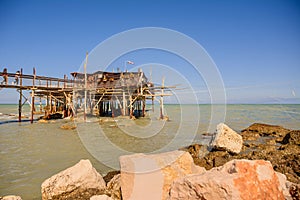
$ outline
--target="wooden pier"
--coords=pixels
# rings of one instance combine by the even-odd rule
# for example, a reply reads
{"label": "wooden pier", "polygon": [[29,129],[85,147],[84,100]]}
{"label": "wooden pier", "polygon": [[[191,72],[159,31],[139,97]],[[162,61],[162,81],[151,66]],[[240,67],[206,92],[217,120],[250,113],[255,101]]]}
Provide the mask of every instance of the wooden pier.
{"label": "wooden pier", "polygon": [[[85,120],[87,115],[108,116],[114,117],[118,116],[141,117],[145,116],[145,109],[147,100],[152,102],[152,109],[154,112],[154,100],[158,101],[160,105],[160,113],[159,118],[164,120],[164,96],[171,96],[172,94],[168,93],[171,87],[164,86],[164,78],[161,86],[156,86],[150,82],[140,68],[138,72],[110,72],[98,71],[91,74],[86,73],[86,63],[84,73],[75,72],[71,73],[72,78],[69,79],[65,74],[63,78],[56,78],[36,75],[36,71],[34,67],[32,75],[24,74],[22,69],[14,73],[8,73],[6,69],[0,74],[3,78],[0,88],[5,88],[16,89],[19,94],[19,122],[21,122],[23,105],[27,102],[31,108],[31,112],[30,121],[33,122],[35,113],[44,114],[45,119],[55,113],[60,113],[65,117],[71,116],[76,117],[83,114]],[[30,97],[26,97],[22,91],[29,91]],[[39,112],[34,106],[39,102]]]}

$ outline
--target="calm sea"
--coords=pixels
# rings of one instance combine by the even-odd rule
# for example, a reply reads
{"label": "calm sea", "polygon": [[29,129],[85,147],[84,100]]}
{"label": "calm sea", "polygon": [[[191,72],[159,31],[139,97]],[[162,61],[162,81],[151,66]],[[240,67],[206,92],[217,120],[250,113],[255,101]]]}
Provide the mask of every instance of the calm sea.
{"label": "calm sea", "polygon": [[[16,123],[17,105],[0,105],[0,196],[11,194],[19,195],[24,199],[41,199],[40,188],[41,184],[45,179],[62,170],[75,164],[81,159],[89,159],[97,170],[104,175],[113,168],[118,169],[118,159],[120,155],[138,152],[149,153],[154,153],[174,150],[192,143],[207,143],[209,138],[202,136],[203,133],[212,132],[216,124],[223,120],[234,130],[239,131],[256,122],[280,125],[292,129],[300,129],[300,105],[228,105],[224,107],[220,105],[210,106],[212,105],[165,105],[165,115],[169,116],[170,121],[162,121],[157,119],[159,115],[159,109],[156,105],[153,113],[149,107],[147,117],[136,120],[130,120],[122,118],[102,118],[100,123],[98,118],[88,118],[87,123],[77,122],[77,130],[62,130],[60,126],[71,122],[67,120],[58,120],[47,123],[34,122],[32,125],[28,122]],[[24,107],[24,115],[29,117],[29,107]]]}

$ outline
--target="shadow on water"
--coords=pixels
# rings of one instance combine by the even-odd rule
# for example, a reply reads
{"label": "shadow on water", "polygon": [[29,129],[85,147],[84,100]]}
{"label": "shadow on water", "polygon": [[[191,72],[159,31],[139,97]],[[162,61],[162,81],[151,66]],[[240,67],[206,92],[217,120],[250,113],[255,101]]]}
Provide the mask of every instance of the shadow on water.
{"label": "shadow on water", "polygon": [[[20,120],[9,120],[5,121],[0,121],[0,125],[5,124],[15,123],[19,123],[19,121]],[[28,119],[24,119],[26,120],[21,120],[21,122],[20,123],[25,122],[29,122],[32,120]],[[33,121],[38,121],[38,119],[34,119]]]}

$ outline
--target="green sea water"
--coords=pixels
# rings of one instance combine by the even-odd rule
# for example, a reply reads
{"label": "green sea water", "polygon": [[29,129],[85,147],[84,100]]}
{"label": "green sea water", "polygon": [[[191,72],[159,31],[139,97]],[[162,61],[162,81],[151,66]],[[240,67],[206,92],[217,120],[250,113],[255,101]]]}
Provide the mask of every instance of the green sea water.
{"label": "green sea water", "polygon": [[[201,135],[205,133],[212,132],[219,120],[224,118],[225,123],[238,132],[255,122],[280,125],[290,129],[300,129],[300,105],[278,105],[227,105],[223,114],[223,105],[215,105],[213,109],[211,105],[165,105],[165,115],[169,116],[169,121],[158,120],[159,109],[156,105],[153,113],[148,106],[147,117],[134,120],[130,120],[122,118],[102,118],[100,123],[98,118],[88,118],[86,123],[78,122],[76,130],[63,130],[59,127],[71,121],[66,119],[53,121],[46,123],[35,122],[31,124],[27,122],[17,123],[17,105],[0,105],[0,196],[11,194],[19,195],[24,199],[41,199],[40,187],[43,181],[56,173],[73,165],[81,159],[89,159],[98,172],[104,175],[113,168],[118,168],[118,157],[123,154],[140,153],[154,153],[174,150],[193,143],[208,143],[210,138]],[[29,116],[30,107],[26,106],[23,112],[25,118]]]}

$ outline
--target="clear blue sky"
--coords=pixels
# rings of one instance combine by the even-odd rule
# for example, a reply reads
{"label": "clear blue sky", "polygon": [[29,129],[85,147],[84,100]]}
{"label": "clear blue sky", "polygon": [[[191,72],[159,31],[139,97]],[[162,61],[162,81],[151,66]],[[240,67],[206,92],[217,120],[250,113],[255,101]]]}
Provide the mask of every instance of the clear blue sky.
{"label": "clear blue sky", "polygon": [[[229,103],[300,103],[300,2],[284,0],[280,1],[273,0],[255,1],[207,1],[127,1],[76,1],[28,1],[0,0],[0,69],[7,67],[10,72],[14,72],[22,66],[25,73],[32,73],[32,67],[36,67],[39,75],[61,77],[65,74],[78,70],[85,56],[85,51],[90,51],[101,42],[113,35],[129,29],[143,27],[162,27],[172,29],[188,35],[202,45],[210,55],[216,64],[222,76],[225,85],[227,98]],[[16,91],[0,90],[0,102],[17,102],[17,98],[13,98]],[[141,64],[149,60],[136,59]]]}

